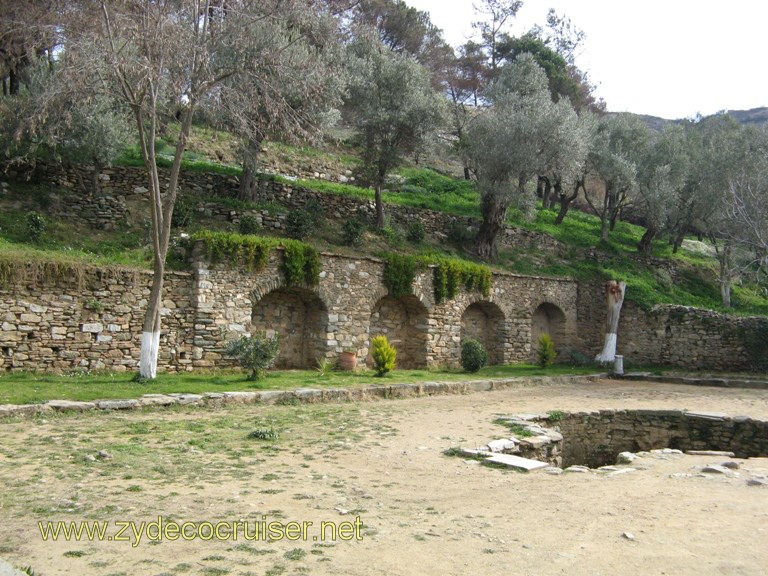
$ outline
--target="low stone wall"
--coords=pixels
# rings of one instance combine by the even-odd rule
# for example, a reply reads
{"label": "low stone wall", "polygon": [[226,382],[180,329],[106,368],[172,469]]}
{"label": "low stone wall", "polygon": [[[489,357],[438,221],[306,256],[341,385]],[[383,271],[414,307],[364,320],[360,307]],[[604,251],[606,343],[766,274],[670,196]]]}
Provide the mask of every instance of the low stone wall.
{"label": "low stone wall", "polygon": [[[659,305],[647,311],[631,301],[626,301],[622,309],[619,326],[617,352],[625,356],[625,362],[636,365],[660,365],[695,370],[765,371],[768,367],[768,317],[742,317],[689,307],[670,305]],[[606,309],[602,285],[596,283],[580,282],[578,286],[577,306],[578,326],[578,348],[593,357],[602,349],[605,329]]]}
{"label": "low stone wall", "polygon": [[[100,178],[102,195],[74,194],[61,207],[62,213],[81,218],[97,229],[110,228],[127,217],[126,198],[147,193],[148,184],[144,169],[139,167],[113,167],[102,171]],[[265,228],[278,230],[284,227],[285,214],[273,214],[266,210],[249,210],[233,209],[216,203],[211,197],[236,198],[239,190],[238,176],[188,171],[181,174],[179,196],[195,203],[199,210],[213,217],[236,223],[244,214],[255,215]],[[373,201],[310,190],[305,188],[275,181],[267,176],[258,180],[256,201],[273,202],[288,209],[304,208],[308,202],[315,202],[322,206],[327,217],[337,219],[349,219],[355,217],[371,220],[375,219],[375,206]],[[440,238],[447,238],[448,230],[457,223],[468,228],[477,228],[477,219],[450,215],[430,210],[393,205],[387,205],[387,215],[392,225],[403,229],[416,220],[421,221],[427,234]],[[38,164],[33,172],[24,176],[38,181],[69,189],[89,189],[93,174],[89,166],[65,166]],[[530,248],[542,252],[560,254],[565,249],[558,241],[545,234],[507,226],[499,240],[503,244],[520,248]],[[168,169],[160,169],[160,183],[163,188],[169,183]]]}
{"label": "low stone wall", "polygon": [[664,365],[697,370],[755,370],[768,368],[768,317],[738,317],[705,310],[679,306],[657,306],[646,312],[630,302],[622,313],[619,331],[619,350],[634,363]]}
{"label": "low stone wall", "polygon": [[768,455],[768,422],[744,417],[731,417],[726,414],[686,412],[671,410],[602,410],[597,412],[566,413],[556,422],[563,437],[563,466],[582,464],[595,467],[616,463],[616,457],[621,452],[635,452],[663,448],[684,450],[713,450],[734,452],[736,457],[744,458]]}

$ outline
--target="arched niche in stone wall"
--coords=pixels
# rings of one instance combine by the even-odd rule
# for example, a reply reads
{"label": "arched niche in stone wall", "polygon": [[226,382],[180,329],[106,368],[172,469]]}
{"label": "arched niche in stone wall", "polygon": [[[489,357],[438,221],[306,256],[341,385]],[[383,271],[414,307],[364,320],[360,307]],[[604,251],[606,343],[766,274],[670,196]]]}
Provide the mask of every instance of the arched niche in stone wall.
{"label": "arched niche in stone wall", "polygon": [[316,367],[317,359],[326,355],[326,338],[328,323],[328,311],[326,305],[316,293],[308,289],[295,287],[282,287],[270,291],[260,298],[255,291],[251,328],[253,332],[265,331],[268,335],[277,334],[279,338],[279,350],[276,367],[286,369],[306,369]]}
{"label": "arched niche in stone wall", "polygon": [[461,337],[462,343],[465,339],[472,338],[482,343],[486,350],[488,357],[488,365],[504,364],[505,322],[505,315],[498,305],[488,301],[480,301],[469,305],[464,311],[461,318]]}
{"label": "arched niche in stone wall", "polygon": [[426,366],[427,343],[427,309],[416,296],[408,296],[397,298],[387,295],[377,301],[374,305],[371,313],[369,327],[369,339],[379,335],[385,335],[397,351],[396,367],[401,368],[422,368]]}
{"label": "arched niche in stone wall", "polygon": [[567,346],[566,335],[566,316],[562,309],[556,305],[548,302],[544,302],[537,307],[533,314],[531,324],[531,344],[532,358],[535,359],[538,349],[538,341],[541,334],[545,333],[549,334],[554,343],[556,351],[560,352],[564,346]]}

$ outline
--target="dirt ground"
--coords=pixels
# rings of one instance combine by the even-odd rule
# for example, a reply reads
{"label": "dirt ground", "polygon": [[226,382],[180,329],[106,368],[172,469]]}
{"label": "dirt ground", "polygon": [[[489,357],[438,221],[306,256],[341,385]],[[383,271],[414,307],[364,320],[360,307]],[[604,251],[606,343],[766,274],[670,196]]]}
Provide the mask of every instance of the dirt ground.
{"label": "dirt ground", "polygon": [[[768,390],[739,390],[601,380],[597,383],[526,387],[476,394],[348,404],[283,406],[230,406],[219,409],[184,409],[60,416],[0,422],[0,556],[18,566],[31,566],[38,575],[88,574],[109,575],[288,575],[557,575],[763,575],[768,573],[768,486],[748,486],[747,479],[768,474],[768,458],[742,460],[734,477],[698,474],[703,465],[723,462],[717,457],[671,455],[642,458],[631,473],[610,476],[603,473],[574,474],[514,473],[443,455],[446,448],[482,444],[505,433],[493,420],[499,414],[620,408],[689,409],[768,418]],[[157,521],[161,515],[164,523],[250,521],[252,537],[256,522],[308,522],[307,539],[270,541],[224,540],[149,539],[123,541],[133,528],[115,538],[121,526]],[[106,522],[112,541],[44,541],[37,522]],[[324,540],[318,535],[321,522],[335,522],[345,539],[333,541],[327,525]],[[249,432],[274,429],[280,435],[276,440],[248,438]]]}

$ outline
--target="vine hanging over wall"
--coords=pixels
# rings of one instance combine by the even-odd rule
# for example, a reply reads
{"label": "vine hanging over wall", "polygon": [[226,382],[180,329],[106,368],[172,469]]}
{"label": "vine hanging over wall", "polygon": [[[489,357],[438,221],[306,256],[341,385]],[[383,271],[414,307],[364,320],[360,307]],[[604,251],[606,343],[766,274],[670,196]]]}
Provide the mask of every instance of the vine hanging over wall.
{"label": "vine hanging over wall", "polygon": [[204,231],[195,234],[189,239],[193,243],[199,243],[203,246],[206,255],[215,261],[227,261],[235,266],[242,266],[258,272],[267,266],[270,250],[284,248],[281,270],[288,285],[300,285],[305,284],[313,286],[318,284],[321,265],[319,253],[311,246],[300,241],[280,238],[271,238],[222,232]]}
{"label": "vine hanging over wall", "polygon": [[385,267],[383,275],[383,281],[390,294],[396,298],[412,294],[416,272],[429,266],[433,266],[433,281],[435,301],[439,303],[445,300],[454,298],[462,286],[468,291],[479,291],[485,296],[490,295],[491,279],[491,271],[488,267],[463,260],[455,259],[408,256],[394,254],[390,254],[385,257]]}
{"label": "vine hanging over wall", "polygon": [[491,272],[488,267],[457,259],[441,259],[436,264],[433,274],[433,280],[435,301],[439,303],[446,299],[453,299],[456,295],[461,285],[468,291],[477,291],[487,297],[490,293],[491,281]]}
{"label": "vine hanging over wall", "polygon": [[413,292],[412,286],[414,281],[417,270],[423,263],[417,258],[413,256],[393,254],[388,254],[385,258],[385,267],[383,273],[383,281],[389,292],[389,294],[396,298],[412,294]]}

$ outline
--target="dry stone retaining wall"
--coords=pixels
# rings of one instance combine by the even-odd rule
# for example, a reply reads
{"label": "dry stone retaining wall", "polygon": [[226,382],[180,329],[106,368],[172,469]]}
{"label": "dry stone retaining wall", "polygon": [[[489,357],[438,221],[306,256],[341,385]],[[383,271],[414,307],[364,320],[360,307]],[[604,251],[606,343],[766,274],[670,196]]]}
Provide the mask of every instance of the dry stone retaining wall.
{"label": "dry stone retaining wall", "polygon": [[[148,185],[144,169],[137,167],[113,167],[102,171],[100,178],[102,193],[97,197],[85,194],[72,194],[59,208],[61,213],[81,218],[97,229],[112,228],[128,216],[127,198],[146,195]],[[285,214],[275,214],[268,210],[252,210],[234,209],[212,201],[211,197],[237,198],[240,182],[237,176],[212,173],[185,171],[180,176],[180,198],[192,201],[198,210],[211,217],[235,223],[244,215],[253,215],[266,229],[280,229],[285,228]],[[258,181],[256,201],[280,204],[287,209],[302,208],[311,202],[322,206],[327,216],[337,219],[362,218],[370,220],[376,218],[374,201],[315,191],[263,177]],[[388,217],[393,225],[405,229],[411,223],[417,220],[423,224],[427,234],[444,238],[450,228],[455,222],[470,228],[479,225],[475,218],[455,216],[430,210],[388,204]],[[90,167],[78,165],[65,166],[38,164],[28,177],[60,187],[79,190],[90,185],[93,175]],[[527,247],[538,251],[559,254],[564,249],[560,243],[548,235],[507,226],[500,237],[501,243],[519,248]],[[166,187],[169,181],[168,170],[160,168],[160,187]]]}

